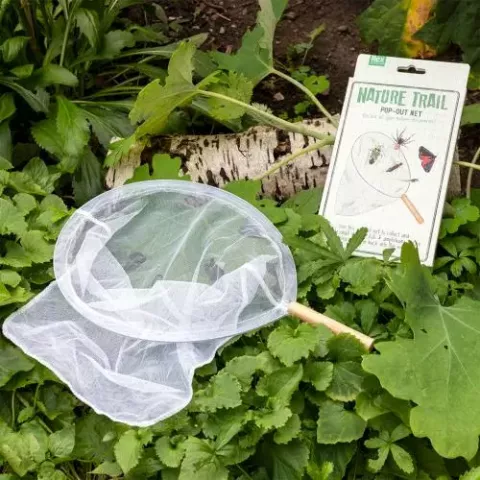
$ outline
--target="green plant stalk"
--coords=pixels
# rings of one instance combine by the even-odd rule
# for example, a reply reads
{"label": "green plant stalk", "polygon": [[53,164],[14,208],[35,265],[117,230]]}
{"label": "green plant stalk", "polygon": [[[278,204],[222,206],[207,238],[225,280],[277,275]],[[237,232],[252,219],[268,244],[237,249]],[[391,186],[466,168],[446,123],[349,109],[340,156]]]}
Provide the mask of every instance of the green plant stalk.
{"label": "green plant stalk", "polygon": [[[289,131],[303,135],[312,137],[323,141],[327,136],[307,127],[302,124],[295,124],[282,119],[268,112],[259,109],[251,105],[236,99],[214,92],[203,90],[198,90],[197,93],[207,97],[217,98],[227,102],[229,102],[244,108],[247,111],[256,116],[261,117],[265,120],[267,124]],[[332,135],[327,137],[335,139]]]}
{"label": "green plant stalk", "polygon": [[472,162],[454,161],[453,164],[463,167],[472,169],[480,171],[480,165],[477,165]]}
{"label": "green plant stalk", "polygon": [[[466,196],[467,198],[471,198],[471,187],[473,176],[474,168],[470,168],[468,172],[466,184]],[[472,165],[476,165],[480,157],[480,147],[479,147],[476,152],[471,163]]]}
{"label": "green plant stalk", "polygon": [[338,122],[323,105],[311,91],[302,84],[288,75],[276,69],[272,69],[272,74],[276,75],[291,83],[291,84],[295,86],[303,92],[316,106],[333,125],[338,128]]}
{"label": "green plant stalk", "polygon": [[267,177],[271,175],[286,165],[300,157],[309,153],[320,149],[328,145],[332,145],[336,139],[332,136],[331,137],[327,137],[320,141],[314,143],[303,149],[299,150],[292,154],[287,156],[264,173],[254,178],[254,180],[262,180]]}

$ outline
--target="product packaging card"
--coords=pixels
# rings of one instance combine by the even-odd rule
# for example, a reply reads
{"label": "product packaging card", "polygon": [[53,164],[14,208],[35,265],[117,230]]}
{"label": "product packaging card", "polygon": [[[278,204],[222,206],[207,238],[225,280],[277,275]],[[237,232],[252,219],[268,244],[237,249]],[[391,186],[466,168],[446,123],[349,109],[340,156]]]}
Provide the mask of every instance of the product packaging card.
{"label": "product packaging card", "polygon": [[368,227],[368,236],[356,253],[361,256],[382,257],[383,250],[393,248],[397,257],[403,243],[410,240],[417,244],[422,263],[431,266],[433,262],[449,177],[457,139],[470,67],[464,64],[405,59],[379,56],[359,55],[354,76],[350,79],[334,149],[319,213],[328,218],[344,242],[360,227]]}

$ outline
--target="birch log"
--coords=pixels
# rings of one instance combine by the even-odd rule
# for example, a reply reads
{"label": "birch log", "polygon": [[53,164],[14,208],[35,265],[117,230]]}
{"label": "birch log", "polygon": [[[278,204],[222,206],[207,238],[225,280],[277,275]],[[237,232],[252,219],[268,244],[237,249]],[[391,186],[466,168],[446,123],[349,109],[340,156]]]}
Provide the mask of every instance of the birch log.
{"label": "birch log", "polygon": [[[163,137],[154,142],[154,153],[165,153],[182,158],[182,169],[190,174],[193,181],[222,186],[231,181],[258,177],[291,153],[306,147],[317,140],[313,138],[277,129],[272,127],[256,126],[242,133],[198,136],[194,135]],[[329,146],[300,157],[290,164],[283,167],[271,176],[262,180],[263,191],[266,195],[280,199],[287,198],[303,189],[324,186],[333,148]],[[125,183],[133,174],[134,169],[140,165],[140,157],[136,154],[108,171],[106,181],[108,188],[114,188]],[[335,135],[336,128],[323,119],[313,119],[302,122],[311,128],[327,135]],[[449,196],[455,196],[461,192],[460,176],[458,166],[453,167],[449,185]]]}

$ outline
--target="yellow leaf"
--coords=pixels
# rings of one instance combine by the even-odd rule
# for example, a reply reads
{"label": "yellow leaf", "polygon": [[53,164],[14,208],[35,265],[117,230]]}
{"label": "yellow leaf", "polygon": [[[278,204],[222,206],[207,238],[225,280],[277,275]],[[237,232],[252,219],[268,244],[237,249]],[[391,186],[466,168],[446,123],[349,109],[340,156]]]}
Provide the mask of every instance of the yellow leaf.
{"label": "yellow leaf", "polygon": [[405,0],[404,3],[409,4],[407,14],[406,20],[402,36],[402,40],[404,44],[405,53],[410,57],[430,58],[436,55],[436,50],[419,40],[413,38],[416,33],[422,28],[429,19],[432,11],[436,4],[437,0]]}

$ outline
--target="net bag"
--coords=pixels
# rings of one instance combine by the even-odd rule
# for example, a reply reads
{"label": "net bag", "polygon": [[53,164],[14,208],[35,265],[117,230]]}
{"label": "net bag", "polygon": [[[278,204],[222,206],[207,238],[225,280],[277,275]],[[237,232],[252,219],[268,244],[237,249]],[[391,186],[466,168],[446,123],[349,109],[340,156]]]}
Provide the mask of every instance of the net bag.
{"label": "net bag", "polygon": [[127,185],[100,195],[75,212],[62,229],[54,253],[55,281],[32,301],[9,317],[3,327],[4,334],[26,352],[56,373],[80,399],[97,411],[117,421],[140,426],[151,425],[181,410],[191,399],[193,370],[213,359],[216,350],[233,336],[263,326],[285,315],[296,296],[296,273],[292,256],[275,227],[256,209],[238,197],[213,187],[181,181],[149,181]]}

